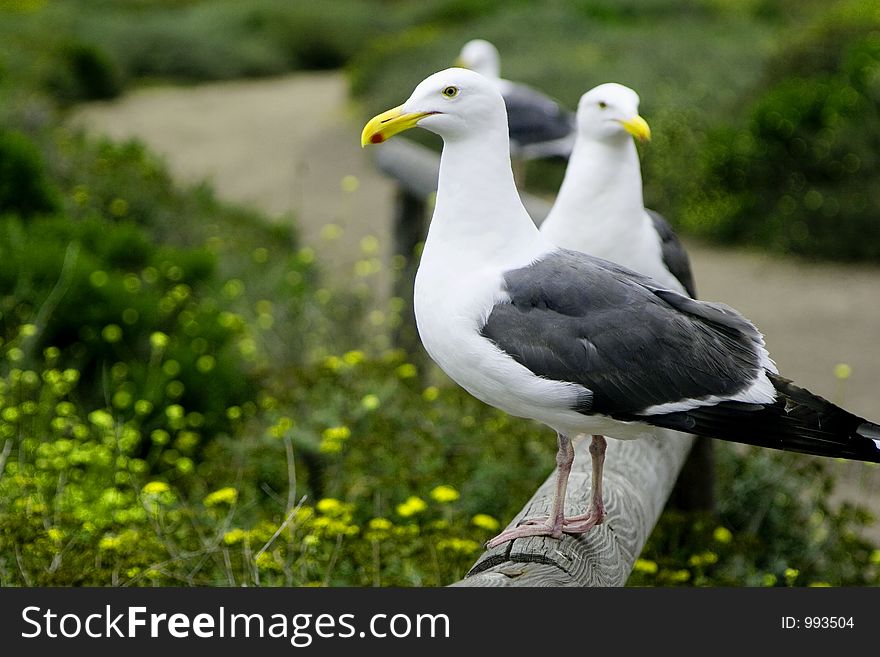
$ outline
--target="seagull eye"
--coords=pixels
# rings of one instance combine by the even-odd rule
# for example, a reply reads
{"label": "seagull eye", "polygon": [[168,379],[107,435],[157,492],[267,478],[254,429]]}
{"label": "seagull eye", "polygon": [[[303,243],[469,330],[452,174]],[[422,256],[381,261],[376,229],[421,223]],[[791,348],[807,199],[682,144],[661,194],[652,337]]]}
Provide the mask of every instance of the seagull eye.
{"label": "seagull eye", "polygon": [[457,96],[460,90],[456,87],[451,85],[446,87],[442,91],[443,95],[448,98],[453,98]]}
{"label": "seagull eye", "polygon": [[603,101],[599,101],[598,105],[600,109],[605,109],[608,107],[607,103]]}

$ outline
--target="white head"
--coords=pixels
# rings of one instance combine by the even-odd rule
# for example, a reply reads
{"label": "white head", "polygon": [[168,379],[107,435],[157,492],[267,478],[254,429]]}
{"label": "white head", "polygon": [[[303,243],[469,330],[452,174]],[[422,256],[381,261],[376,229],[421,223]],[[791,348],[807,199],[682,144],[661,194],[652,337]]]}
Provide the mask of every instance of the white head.
{"label": "white head", "polygon": [[448,141],[501,129],[507,135],[507,119],[504,101],[494,85],[480,74],[470,70],[458,68],[450,68],[431,75],[419,84],[404,103],[373,118],[366,125],[362,134],[362,145],[381,143],[395,134],[419,126],[437,134]]}
{"label": "white head", "polygon": [[599,140],[619,139],[628,134],[640,140],[650,140],[650,127],[638,113],[640,99],[635,91],[625,86],[615,83],[607,83],[598,86],[583,94],[578,104],[577,121],[579,135]]}
{"label": "white head", "polygon": [[483,39],[475,39],[465,43],[455,63],[459,66],[473,70],[490,79],[496,79],[500,77],[500,56],[496,47],[491,43]]}

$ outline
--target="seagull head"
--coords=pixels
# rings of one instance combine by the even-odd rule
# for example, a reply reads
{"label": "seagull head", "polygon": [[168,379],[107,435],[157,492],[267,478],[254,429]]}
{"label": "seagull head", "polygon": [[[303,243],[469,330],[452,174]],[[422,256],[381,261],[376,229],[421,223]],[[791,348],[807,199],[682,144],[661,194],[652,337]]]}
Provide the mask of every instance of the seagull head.
{"label": "seagull head", "polygon": [[447,141],[464,138],[503,127],[505,135],[507,130],[506,111],[503,98],[491,82],[476,72],[460,68],[450,68],[434,74],[422,81],[403,104],[376,116],[367,123],[363,130],[361,140],[362,146],[381,143],[394,135],[417,126],[421,127],[437,134]]}
{"label": "seagull head", "polygon": [[490,79],[496,79],[500,77],[500,56],[496,47],[490,42],[484,39],[473,39],[465,44],[462,48],[456,61],[457,66],[470,69],[479,73]]}
{"label": "seagull head", "polygon": [[577,113],[578,134],[595,139],[607,139],[626,133],[641,141],[650,140],[651,134],[648,124],[638,113],[639,97],[635,91],[625,86],[615,83],[607,83],[598,86],[585,93],[579,101]]}

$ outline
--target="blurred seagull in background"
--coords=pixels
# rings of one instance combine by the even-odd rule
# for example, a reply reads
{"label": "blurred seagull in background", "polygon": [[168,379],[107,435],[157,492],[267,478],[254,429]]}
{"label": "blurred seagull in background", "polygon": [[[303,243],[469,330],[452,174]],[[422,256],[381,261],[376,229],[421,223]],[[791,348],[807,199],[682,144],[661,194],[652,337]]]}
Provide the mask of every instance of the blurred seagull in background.
{"label": "blurred seagull in background", "polygon": [[570,156],[575,138],[575,118],[573,113],[563,108],[553,99],[529,86],[504,79],[500,77],[500,56],[496,46],[483,39],[474,39],[464,45],[456,61],[457,65],[477,72],[495,84],[505,101],[508,117],[511,157],[520,160],[546,158],[557,158],[566,159]]}
{"label": "blurred seagull in background", "polygon": [[[738,442],[812,454],[880,462],[880,428],[781,378],[755,325],[726,305],[697,301],[622,266],[586,254],[557,247],[538,230],[522,204],[512,175],[505,105],[496,86],[474,71],[452,68],[425,78],[402,105],[371,118],[362,132],[362,145],[379,143],[417,125],[437,134],[444,139],[436,202],[415,283],[414,306],[420,338],[431,357],[451,378],[480,400],[516,416],[535,419],[557,430],[557,482],[550,516],[532,519],[489,540],[489,547],[520,537],[582,534],[603,521],[602,478],[606,435],[627,440],[647,435],[654,426]],[[566,518],[563,506],[574,453],[569,435],[592,434],[592,501],[586,513]]]}
{"label": "blurred seagull in background", "polygon": [[581,97],[576,115],[577,136],[562,184],[551,210],[539,228],[552,243],[609,260],[650,277],[667,288],[697,297],[688,255],[674,231],[661,215],[644,207],[642,179],[638,153],[633,139],[647,141],[652,136],[648,124],[639,114],[639,95],[631,89],[615,82],[596,86]]}

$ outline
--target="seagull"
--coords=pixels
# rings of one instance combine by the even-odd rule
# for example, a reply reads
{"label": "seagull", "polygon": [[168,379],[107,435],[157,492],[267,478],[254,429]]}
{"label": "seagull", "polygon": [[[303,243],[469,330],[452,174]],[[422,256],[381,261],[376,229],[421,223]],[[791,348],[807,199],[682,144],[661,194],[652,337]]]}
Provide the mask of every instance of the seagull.
{"label": "seagull", "polygon": [[511,155],[516,159],[523,160],[543,158],[556,158],[567,159],[571,153],[576,133],[574,114],[561,106],[556,101],[530,86],[505,79],[500,77],[500,56],[496,47],[489,41],[482,39],[473,39],[463,46],[457,59],[459,65],[477,72],[493,82],[504,99],[508,116]]}
{"label": "seagull", "polygon": [[[424,79],[402,105],[371,118],[362,131],[361,145],[378,144],[416,125],[439,135],[443,142],[436,203],[415,281],[414,308],[420,337],[428,354],[453,380],[477,398],[512,415],[536,420],[557,431],[556,482],[550,516],[532,518],[488,541],[489,548],[520,537],[581,535],[605,520],[601,481],[607,435],[629,440],[648,435],[654,426],[726,440],[826,456],[880,462],[880,427],[838,407],[780,376],[755,325],[724,304],[697,301],[623,266],[580,252],[559,248],[540,232],[521,203],[512,172],[504,101],[494,84],[476,72],[452,67]],[[565,518],[564,501],[574,454],[570,436],[593,435],[590,451],[593,473],[590,508],[583,514]]]}
{"label": "seagull", "polygon": [[581,96],[577,111],[577,136],[563,181],[550,212],[540,226],[541,232],[557,245],[607,259],[650,277],[665,287],[696,297],[695,285],[687,252],[665,218],[644,206],[640,165],[634,139],[648,141],[651,135],[649,125],[639,114],[639,96],[634,90],[616,83],[598,85]]}
{"label": "seagull", "polygon": [[[587,91],[579,100],[576,117],[577,135],[563,181],[550,212],[540,225],[541,232],[557,245],[607,259],[650,277],[665,287],[696,298],[696,289],[688,255],[677,235],[663,216],[644,207],[642,180],[638,153],[634,140],[647,141],[652,137],[649,125],[639,114],[639,95],[633,90],[618,83],[605,83]],[[686,467],[701,470],[710,464],[711,438],[698,437]],[[712,495],[705,490],[700,503],[703,508]]]}

